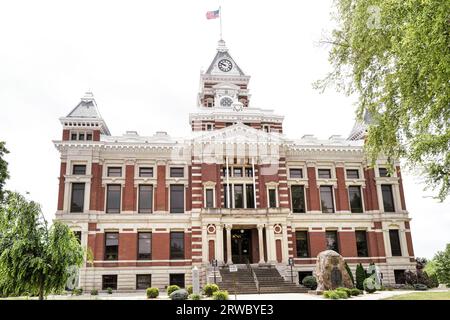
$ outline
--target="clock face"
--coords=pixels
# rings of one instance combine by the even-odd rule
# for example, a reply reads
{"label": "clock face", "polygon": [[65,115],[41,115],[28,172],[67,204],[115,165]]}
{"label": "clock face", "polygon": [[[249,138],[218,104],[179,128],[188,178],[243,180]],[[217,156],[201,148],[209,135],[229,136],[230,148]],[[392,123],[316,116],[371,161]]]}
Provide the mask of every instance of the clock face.
{"label": "clock face", "polygon": [[232,69],[233,65],[231,61],[227,59],[223,59],[219,61],[218,64],[219,69],[224,72],[228,72]]}
{"label": "clock face", "polygon": [[225,97],[221,99],[220,104],[220,105],[225,107],[229,107],[233,104],[233,100],[229,97]]}

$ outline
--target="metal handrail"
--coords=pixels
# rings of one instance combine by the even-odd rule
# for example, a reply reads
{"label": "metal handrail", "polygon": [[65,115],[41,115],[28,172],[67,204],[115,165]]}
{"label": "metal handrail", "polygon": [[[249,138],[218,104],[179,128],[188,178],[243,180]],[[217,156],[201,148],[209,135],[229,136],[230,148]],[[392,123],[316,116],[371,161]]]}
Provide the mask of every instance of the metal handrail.
{"label": "metal handrail", "polygon": [[255,283],[257,290],[258,294],[260,294],[260,287],[259,282],[257,278],[256,274],[250,264],[248,258],[246,263],[247,267],[251,273],[255,282]]}

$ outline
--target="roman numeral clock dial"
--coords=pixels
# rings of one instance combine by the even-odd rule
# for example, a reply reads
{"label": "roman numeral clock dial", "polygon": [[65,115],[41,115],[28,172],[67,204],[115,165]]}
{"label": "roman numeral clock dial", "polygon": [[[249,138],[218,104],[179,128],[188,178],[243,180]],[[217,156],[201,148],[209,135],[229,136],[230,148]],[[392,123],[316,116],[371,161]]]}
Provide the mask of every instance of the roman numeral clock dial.
{"label": "roman numeral clock dial", "polygon": [[227,59],[223,59],[219,61],[218,64],[219,69],[224,72],[228,72],[232,69],[233,65],[231,61]]}

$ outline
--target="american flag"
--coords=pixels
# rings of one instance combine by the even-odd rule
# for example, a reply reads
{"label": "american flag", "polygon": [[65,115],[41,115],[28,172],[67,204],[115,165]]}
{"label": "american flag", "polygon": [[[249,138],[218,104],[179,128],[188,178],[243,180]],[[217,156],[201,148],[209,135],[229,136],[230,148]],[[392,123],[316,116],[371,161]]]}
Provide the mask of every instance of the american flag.
{"label": "american flag", "polygon": [[208,11],[207,10],[206,17],[208,20],[211,19],[215,19],[220,17],[220,10],[216,10],[214,11]]}

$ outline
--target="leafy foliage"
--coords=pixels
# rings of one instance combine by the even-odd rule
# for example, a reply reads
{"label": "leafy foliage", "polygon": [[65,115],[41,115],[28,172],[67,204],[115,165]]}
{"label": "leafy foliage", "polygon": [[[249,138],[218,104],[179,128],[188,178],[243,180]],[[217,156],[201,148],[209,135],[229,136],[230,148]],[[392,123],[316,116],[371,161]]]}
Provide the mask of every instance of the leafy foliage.
{"label": "leafy foliage", "polygon": [[439,251],[435,256],[433,260],[435,263],[435,272],[437,277],[439,281],[439,283],[445,284],[450,287],[450,242],[446,247],[445,251]]}
{"label": "leafy foliage", "polygon": [[434,0],[335,0],[337,26],[332,32],[330,37],[322,42],[331,46],[329,53],[332,70],[325,79],[315,83],[315,87],[323,90],[331,84],[347,94],[355,94],[359,97],[357,114],[360,120],[367,111],[372,119],[366,139],[366,150],[372,165],[379,156],[385,156],[389,160],[405,158],[410,167],[419,169],[425,175],[428,187],[439,190],[437,195],[440,200],[446,199],[450,191],[450,107],[450,90],[448,89],[450,76],[450,33],[449,23],[450,1]]}
{"label": "leafy foliage", "polygon": [[70,267],[79,267],[83,261],[83,250],[73,233],[66,224],[55,222],[50,228],[43,216],[39,205],[33,201],[29,201],[19,193],[7,192],[4,203],[0,206],[0,277],[2,281],[0,289],[3,295],[17,295],[26,293],[37,294],[41,300],[49,293],[63,290],[70,275]]}
{"label": "leafy foliage", "polygon": [[372,277],[368,277],[370,278],[366,278],[363,282],[364,291],[368,292],[369,293],[373,293],[377,290],[376,287],[376,282],[374,278]]}
{"label": "leafy foliage", "polygon": [[177,285],[171,285],[167,287],[167,294],[170,296],[172,292],[179,290],[180,290],[180,287]]}
{"label": "leafy foliage", "polygon": [[151,287],[146,289],[146,294],[147,298],[157,298],[159,295],[159,289],[155,287]]}
{"label": "leafy foliage", "polygon": [[315,277],[313,276],[307,276],[303,278],[302,283],[304,286],[312,290],[315,290],[317,287],[317,281]]}
{"label": "leafy foliage", "polygon": [[366,272],[361,263],[357,265],[356,272],[356,288],[360,290],[364,290],[363,282],[367,277],[367,276]]}
{"label": "leafy foliage", "polygon": [[228,291],[224,290],[225,291],[218,290],[213,293],[213,300],[227,300],[229,299],[229,295]]}
{"label": "leafy foliage", "polygon": [[211,297],[214,293],[215,292],[219,290],[219,287],[215,284],[206,284],[203,289],[205,295],[209,297]]}
{"label": "leafy foliage", "polygon": [[9,153],[5,146],[5,142],[1,141],[0,142],[0,201],[2,201],[3,197],[4,190],[3,189],[5,182],[9,177],[9,174],[7,168],[8,163],[4,160],[4,155]]}
{"label": "leafy foliage", "polygon": [[345,268],[350,278],[353,285],[354,287],[355,285],[355,283],[353,274],[350,268],[347,263],[346,261],[345,264]]}

